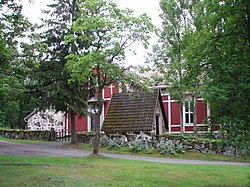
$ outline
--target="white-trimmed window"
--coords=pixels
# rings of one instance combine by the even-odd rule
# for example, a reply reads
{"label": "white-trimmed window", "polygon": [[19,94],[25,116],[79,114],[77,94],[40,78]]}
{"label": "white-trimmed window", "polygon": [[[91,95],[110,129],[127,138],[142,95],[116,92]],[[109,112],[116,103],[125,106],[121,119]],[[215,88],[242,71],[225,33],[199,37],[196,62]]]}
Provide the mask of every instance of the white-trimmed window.
{"label": "white-trimmed window", "polygon": [[95,131],[97,118],[98,117],[97,114],[91,113],[90,116],[90,131]]}
{"label": "white-trimmed window", "polygon": [[194,107],[193,106],[193,102],[191,98],[187,98],[185,101],[184,110],[185,124],[193,124],[193,111]]}

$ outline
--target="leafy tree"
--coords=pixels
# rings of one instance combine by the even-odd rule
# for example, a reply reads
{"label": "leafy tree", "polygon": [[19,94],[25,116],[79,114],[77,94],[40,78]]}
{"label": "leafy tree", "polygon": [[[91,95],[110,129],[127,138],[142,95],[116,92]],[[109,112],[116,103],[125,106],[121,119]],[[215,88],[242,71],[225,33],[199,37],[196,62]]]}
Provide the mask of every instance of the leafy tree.
{"label": "leafy tree", "polygon": [[80,2],[76,0],[54,0],[53,4],[48,5],[49,9],[42,12],[50,16],[42,21],[45,23],[41,26],[46,28],[41,35],[41,45],[47,45],[48,49],[46,53],[41,57],[39,66],[34,68],[33,74],[30,79],[30,93],[39,99],[39,108],[42,109],[52,107],[58,110],[68,112],[70,113],[71,121],[71,136],[72,134],[71,143],[76,143],[75,115],[79,114],[82,115],[86,113],[87,100],[91,95],[91,90],[86,88],[81,81],[76,81],[69,83],[70,75],[66,67],[67,60],[64,58],[71,53],[78,53],[82,50],[85,49],[88,44],[78,40],[73,42],[67,43],[64,42],[64,37],[71,33],[77,35],[77,32],[72,31],[72,24],[77,18],[81,16],[79,9]]}
{"label": "leafy tree", "polygon": [[25,62],[24,64],[25,54],[21,50],[22,48],[20,40],[26,36],[27,31],[31,31],[32,27],[31,23],[23,16],[22,12],[22,7],[21,3],[9,0],[5,0],[0,2],[0,21],[1,19],[0,28],[0,93],[0,125],[6,126],[14,128],[24,128],[24,123],[23,119],[31,109],[30,106],[31,103],[27,96],[25,92],[25,86],[26,73],[27,69]]}
{"label": "leafy tree", "polygon": [[73,42],[80,40],[84,43],[88,43],[90,47],[84,50],[79,54],[72,53],[67,57],[68,59],[67,67],[71,75],[71,83],[78,82],[78,81],[87,83],[89,80],[93,80],[91,86],[96,89],[97,95],[97,112],[98,116],[96,124],[95,135],[95,142],[93,154],[98,154],[99,149],[100,127],[100,118],[102,111],[103,100],[102,97],[102,90],[107,86],[122,79],[124,69],[118,62],[125,58],[125,54],[124,50],[130,46],[136,41],[142,41],[145,47],[148,45],[147,41],[150,37],[150,33],[155,27],[150,23],[150,19],[144,14],[138,17],[134,17],[131,10],[127,9],[119,9],[116,4],[110,1],[100,0],[93,1],[89,0],[86,0],[81,7],[82,17],[77,19],[73,27],[75,32],[79,32],[83,33],[79,36],[72,34],[66,38],[67,42]]}
{"label": "leafy tree", "polygon": [[187,45],[187,52],[186,57],[190,59],[195,58],[203,64],[204,74],[206,74],[206,79],[204,82],[204,96],[208,101],[211,107],[215,122],[221,124],[222,132],[225,138],[233,142],[238,142],[233,144],[237,147],[249,145],[249,121],[250,101],[249,92],[250,84],[249,77],[250,55],[250,6],[249,2],[243,0],[237,1],[224,1],[217,0],[213,1],[200,1],[195,8],[195,12],[200,16],[195,18],[195,22],[199,25],[199,29],[195,30],[189,37],[189,45]]}
{"label": "leafy tree", "polygon": [[[193,33],[200,30],[202,26],[201,27],[200,17],[203,16],[203,12],[204,8],[201,2],[196,0],[193,0],[189,2],[189,7],[188,5],[187,11],[189,19],[188,24],[186,25],[184,34],[183,39],[183,43],[185,47],[183,51],[183,55],[186,61],[186,73],[185,82],[188,92],[192,93],[193,115],[193,130],[195,135],[197,135],[197,103],[198,97],[202,96],[204,94],[204,90],[203,83],[206,81],[207,77],[206,71],[206,67],[204,64],[204,60],[200,54],[200,49],[196,51],[191,50],[188,46],[192,45],[193,40],[192,42],[194,36]],[[202,39],[202,35],[198,35],[200,36],[195,36],[198,38]],[[196,53],[196,55],[190,55],[190,52],[191,54]],[[208,117],[208,123],[209,121],[210,117],[209,119]]]}
{"label": "leafy tree", "polygon": [[185,48],[184,40],[183,37],[188,26],[190,22],[189,17],[189,8],[190,4],[186,1],[178,0],[179,1],[169,0],[160,0],[160,7],[162,11],[160,16],[163,20],[162,25],[162,29],[159,33],[159,44],[153,46],[153,52],[150,58],[154,63],[154,67],[160,74],[155,76],[156,82],[164,83],[171,94],[175,99],[179,101],[180,107],[180,117],[181,133],[185,132],[184,131],[183,120],[183,108],[185,101],[185,95],[188,90],[187,80],[187,67],[186,60],[183,53]]}

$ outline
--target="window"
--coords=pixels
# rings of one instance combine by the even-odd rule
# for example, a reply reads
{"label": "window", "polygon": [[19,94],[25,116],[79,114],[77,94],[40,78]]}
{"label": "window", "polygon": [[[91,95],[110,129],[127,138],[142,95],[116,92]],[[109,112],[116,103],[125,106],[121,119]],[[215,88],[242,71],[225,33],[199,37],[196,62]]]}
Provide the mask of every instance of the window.
{"label": "window", "polygon": [[89,131],[95,131],[97,119],[98,115],[97,114],[98,111],[97,106],[97,102],[93,102],[89,103],[89,117],[90,119],[88,123],[89,123]]}
{"label": "window", "polygon": [[90,127],[91,129],[89,130],[94,131],[95,131],[97,118],[97,115],[92,113],[90,116]]}
{"label": "window", "polygon": [[185,113],[185,123],[188,124],[192,124],[193,122],[193,102],[191,98],[187,98],[185,102],[185,111],[184,109]]}

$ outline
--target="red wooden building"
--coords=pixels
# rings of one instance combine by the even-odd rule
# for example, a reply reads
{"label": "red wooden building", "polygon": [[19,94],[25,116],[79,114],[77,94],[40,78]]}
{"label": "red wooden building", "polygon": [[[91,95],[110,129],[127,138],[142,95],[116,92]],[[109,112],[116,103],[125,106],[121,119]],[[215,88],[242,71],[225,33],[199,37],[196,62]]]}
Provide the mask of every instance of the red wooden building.
{"label": "red wooden building", "polygon": [[[173,99],[164,86],[155,87],[160,89],[168,124],[168,129],[165,129],[165,132],[174,133],[181,133],[180,122],[180,106],[178,101]],[[206,118],[210,115],[210,110],[208,106],[204,103],[202,98],[198,98],[197,104],[197,108],[196,112],[197,114],[197,122],[198,132],[204,132],[208,130],[205,122]],[[187,99],[183,108],[183,115],[184,133],[193,133],[193,111],[191,105],[191,101],[189,96],[187,93]],[[117,84],[113,84],[107,87],[103,90],[102,95],[104,102],[103,108],[101,116],[101,127],[102,125],[109,106],[109,104],[113,94],[122,92],[122,90],[118,88]],[[83,116],[85,117],[76,116],[76,128],[77,132],[82,131],[90,132],[94,130],[95,119],[96,119],[94,115]],[[70,117],[66,117],[65,128],[71,131],[71,121]],[[95,97],[89,101],[89,104],[96,102]],[[91,109],[88,110],[89,114],[94,113]]]}

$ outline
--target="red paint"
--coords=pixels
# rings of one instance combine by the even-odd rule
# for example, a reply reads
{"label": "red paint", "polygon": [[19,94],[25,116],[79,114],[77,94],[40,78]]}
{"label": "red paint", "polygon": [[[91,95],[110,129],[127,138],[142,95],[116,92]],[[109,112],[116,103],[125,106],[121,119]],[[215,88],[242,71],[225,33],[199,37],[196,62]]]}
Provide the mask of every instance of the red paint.
{"label": "red paint", "polygon": [[107,98],[111,98],[111,90],[110,86],[106,86],[104,90],[104,98],[107,99]]}
{"label": "red paint", "polygon": [[[76,132],[85,131],[87,131],[87,116],[82,116],[82,117],[78,115],[76,115],[75,118],[76,128]],[[70,115],[68,115],[69,131],[70,133],[71,131],[71,120]]]}
{"label": "red paint", "polygon": [[171,102],[171,125],[179,125],[180,123],[180,107],[179,103],[175,102]]}
{"label": "red paint", "polygon": [[171,132],[180,132],[181,130],[181,128],[179,127],[171,127]]}
{"label": "red paint", "polygon": [[191,131],[193,131],[193,126],[186,126],[185,129],[186,132]]}
{"label": "red paint", "polygon": [[114,83],[113,85],[114,87],[113,86],[112,91],[113,93],[111,94],[118,93],[119,93],[119,87],[118,83]]}
{"label": "red paint", "polygon": [[107,111],[109,106],[110,101],[105,101],[104,104],[104,115],[106,116]]}
{"label": "red paint", "polygon": [[163,97],[162,95],[162,100],[165,101],[169,100],[168,99],[168,96],[164,95]]}
{"label": "red paint", "polygon": [[207,115],[207,109],[204,103],[200,100],[197,102],[197,124],[203,124],[205,119],[206,119]]}
{"label": "red paint", "polygon": [[164,104],[163,102],[164,109],[166,114],[167,120],[169,119],[168,112],[168,103],[166,101]]}

